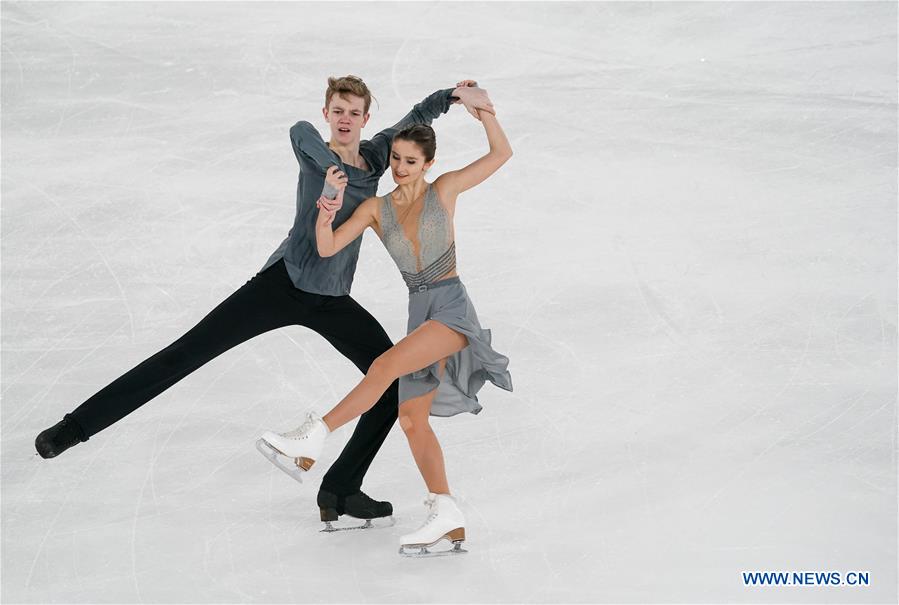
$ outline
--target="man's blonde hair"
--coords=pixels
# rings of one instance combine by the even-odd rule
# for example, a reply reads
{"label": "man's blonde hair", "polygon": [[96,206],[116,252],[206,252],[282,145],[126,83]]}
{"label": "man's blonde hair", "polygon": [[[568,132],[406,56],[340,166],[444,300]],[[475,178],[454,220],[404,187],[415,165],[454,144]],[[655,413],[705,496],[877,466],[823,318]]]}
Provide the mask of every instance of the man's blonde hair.
{"label": "man's blonde hair", "polygon": [[328,87],[326,91],[325,102],[325,107],[327,108],[334,94],[340,95],[349,94],[361,97],[364,101],[364,113],[368,114],[372,99],[371,93],[367,86],[362,79],[357,76],[351,75],[337,78],[333,77],[328,77]]}

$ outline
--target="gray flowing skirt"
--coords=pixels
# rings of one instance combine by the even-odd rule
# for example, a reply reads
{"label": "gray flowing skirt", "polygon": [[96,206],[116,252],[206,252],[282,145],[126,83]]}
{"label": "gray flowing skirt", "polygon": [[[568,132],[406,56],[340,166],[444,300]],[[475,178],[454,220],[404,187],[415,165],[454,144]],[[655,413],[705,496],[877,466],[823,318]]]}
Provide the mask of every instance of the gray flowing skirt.
{"label": "gray flowing skirt", "polygon": [[439,373],[439,362],[407,375],[401,376],[399,380],[399,403],[420,396],[437,389],[430,411],[431,416],[449,417],[464,412],[479,413],[483,407],[478,403],[477,393],[487,381],[507,391],[512,391],[511,376],[507,368],[509,359],[495,351],[491,346],[491,331],[481,327],[476,312],[465,288],[457,276],[436,282],[426,289],[410,291],[407,335],[427,320],[434,320],[467,337],[469,346],[448,357],[442,379]]}

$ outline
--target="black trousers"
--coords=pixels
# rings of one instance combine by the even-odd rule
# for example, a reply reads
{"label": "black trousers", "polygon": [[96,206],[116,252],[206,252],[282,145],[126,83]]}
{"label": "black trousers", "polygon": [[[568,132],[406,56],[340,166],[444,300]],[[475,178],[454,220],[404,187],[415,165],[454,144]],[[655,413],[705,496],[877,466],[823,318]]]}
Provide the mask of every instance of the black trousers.
{"label": "black trousers", "polygon": [[[320,334],[365,374],[375,358],[392,347],[392,342],[377,320],[349,296],[327,296],[303,292],[292,284],[282,260],[255,276],[213,310],[195,326],[176,341],[132,369],[95,394],[66,417],[80,426],[86,439],[108,427],[146,403],[207,362],[235,346],[267,331],[290,325],[305,326]],[[363,477],[398,416],[398,383],[394,382],[374,407],[362,415],[353,434],[339,457],[324,476],[321,488],[339,495],[351,494],[361,488]]]}

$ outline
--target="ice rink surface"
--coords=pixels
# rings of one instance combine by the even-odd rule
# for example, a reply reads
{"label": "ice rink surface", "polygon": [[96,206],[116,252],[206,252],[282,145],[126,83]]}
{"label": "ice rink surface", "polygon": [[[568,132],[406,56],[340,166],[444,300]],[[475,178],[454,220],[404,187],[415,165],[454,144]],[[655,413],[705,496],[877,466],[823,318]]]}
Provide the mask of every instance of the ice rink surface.
{"label": "ice rink surface", "polygon": [[[2,602],[40,603],[385,602],[713,602],[880,603],[897,601],[896,3],[367,3],[349,4],[229,3],[2,3]],[[174,340],[258,271],[292,225],[297,170],[287,131],[300,118],[328,132],[320,113],[327,75],[362,75],[377,99],[365,137],[392,123],[430,92],[473,77],[491,93],[516,155],[497,175],[460,198],[457,216],[459,271],[498,350],[510,356],[515,392],[485,386],[480,415],[433,420],[447,458],[450,483],[467,517],[467,556],[411,561],[396,555],[397,537],[422,523],[426,492],[400,428],[394,427],[362,489],[395,504],[397,527],[364,533],[320,534],[315,495],[326,461],[302,487],[271,467],[252,447],[263,429],[292,429],[309,406],[325,411],[356,383],[359,372],[317,335],[298,326],[267,333],[222,355],[119,423],[52,461],[34,455],[33,438],[114,378]],[[398,339],[404,335],[407,294],[397,270],[375,235],[367,233],[352,294]],[[482,128],[459,106],[437,121],[437,173],[462,166],[487,150]],[[741,571],[868,571],[870,586],[745,587]],[[335,459],[353,424],[328,445],[325,460]]]}

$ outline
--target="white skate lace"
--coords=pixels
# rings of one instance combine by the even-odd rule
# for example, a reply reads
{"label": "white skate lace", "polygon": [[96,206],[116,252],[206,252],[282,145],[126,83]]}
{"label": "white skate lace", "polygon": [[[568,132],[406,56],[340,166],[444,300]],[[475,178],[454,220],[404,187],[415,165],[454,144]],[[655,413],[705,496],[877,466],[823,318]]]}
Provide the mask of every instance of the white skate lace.
{"label": "white skate lace", "polygon": [[311,414],[307,414],[307,418],[301,426],[291,431],[281,434],[283,437],[291,439],[300,439],[305,437],[308,432],[312,429],[317,421],[317,418]]}
{"label": "white skate lace", "polygon": [[438,517],[437,507],[436,504],[436,500],[427,499],[423,502],[429,508],[429,514],[426,520],[419,529],[421,529],[425,527]]}

